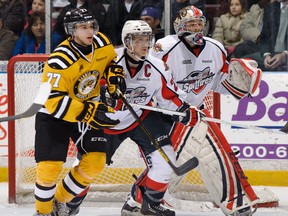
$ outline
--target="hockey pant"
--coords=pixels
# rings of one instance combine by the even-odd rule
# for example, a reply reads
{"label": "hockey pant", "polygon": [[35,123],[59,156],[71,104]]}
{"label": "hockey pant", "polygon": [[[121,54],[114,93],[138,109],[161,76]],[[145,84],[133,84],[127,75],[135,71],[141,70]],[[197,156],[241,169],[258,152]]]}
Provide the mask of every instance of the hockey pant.
{"label": "hockey pant", "polygon": [[[184,126],[181,124],[176,124],[172,130],[171,139],[172,144],[177,154],[177,165],[182,164],[193,156],[197,157],[199,161],[199,165],[198,168],[204,182],[213,200],[221,209],[226,216],[242,209],[251,207],[258,202],[258,198],[249,183],[241,167],[235,154],[221,131],[216,123],[206,122],[208,123],[202,122],[193,128]],[[182,178],[175,175],[169,185],[169,191],[174,190],[182,179]],[[207,117],[211,117],[210,113],[204,109],[203,111]]]}

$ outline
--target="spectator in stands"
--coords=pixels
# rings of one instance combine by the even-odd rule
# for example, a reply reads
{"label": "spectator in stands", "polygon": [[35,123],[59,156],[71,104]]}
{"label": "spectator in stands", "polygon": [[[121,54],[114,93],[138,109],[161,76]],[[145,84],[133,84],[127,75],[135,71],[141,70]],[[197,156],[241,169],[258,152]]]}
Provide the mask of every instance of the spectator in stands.
{"label": "spectator in stands", "polygon": [[155,41],[157,41],[159,39],[164,37],[164,29],[161,29],[160,26],[160,18],[161,16],[159,10],[152,6],[148,7],[145,7],[142,11],[140,17],[140,19],[148,23],[151,28],[153,33],[155,37]]}
{"label": "spectator in stands", "polygon": [[114,45],[117,46],[122,45],[121,36],[121,32],[125,22],[128,20],[137,20],[139,19],[142,7],[142,2],[139,0],[111,0],[108,8],[107,15],[107,20],[106,18],[104,33],[106,33],[111,40]]}
{"label": "spectator in stands", "polygon": [[5,28],[3,20],[3,16],[1,12],[0,13],[0,61],[3,60],[9,60],[11,56],[13,50],[18,37],[11,31],[10,30]]}
{"label": "spectator in stands", "polygon": [[288,10],[288,0],[285,0],[280,3],[278,1],[272,0],[273,3],[270,4],[265,7],[264,10],[263,26],[259,41],[260,49],[260,57],[255,59],[260,66],[264,65],[264,70],[281,71],[288,71]]}
{"label": "spectator in stands", "polygon": [[240,31],[240,26],[242,21],[245,17],[246,15],[247,1],[245,0],[230,0],[228,1],[229,5],[229,11],[226,13],[220,16],[221,17],[217,20],[216,25],[214,31],[212,35],[212,38],[217,40],[223,44],[227,51],[228,55],[232,53],[236,45],[242,42],[243,42]]}
{"label": "spectator in stands", "polygon": [[85,8],[91,11],[96,18],[97,21],[99,25],[99,31],[103,33],[106,16],[106,11],[102,0],[67,0],[71,3],[70,4],[62,8],[62,9],[58,17],[54,27],[53,36],[53,40],[54,42],[59,44],[61,42],[66,39],[66,34],[63,26],[64,18],[65,15],[68,10],[78,8]]}
{"label": "spectator in stands", "polygon": [[259,37],[262,29],[263,23],[263,21],[264,7],[272,1],[270,0],[260,0],[259,2],[251,6],[250,10],[242,21],[241,25],[240,26],[240,30],[242,38],[244,41],[236,46],[233,52],[232,57],[239,58],[241,58],[246,55],[256,52],[260,50],[259,43]]}
{"label": "spectator in stands", "polygon": [[[37,12],[35,11],[40,11],[45,12],[45,0],[33,0],[31,6],[31,10],[28,11],[27,16],[27,20],[28,20],[32,13]],[[25,30],[28,26],[28,21],[27,21],[25,26],[24,28]]]}
{"label": "spectator in stands", "polygon": [[2,12],[3,19],[4,23],[4,26],[12,31],[17,35],[19,36],[22,32],[24,27],[25,21],[25,7],[23,1],[19,0],[0,0],[0,12]]}
{"label": "spectator in stands", "polygon": [[12,56],[19,54],[30,53],[45,53],[45,14],[44,12],[36,11],[31,16],[28,21],[28,25],[27,29],[24,30],[20,37],[17,41],[16,45],[13,51]]}
{"label": "spectator in stands", "polygon": [[66,6],[70,4],[68,0],[54,0],[53,2],[52,17],[52,18],[55,23],[57,19],[60,14],[62,9]]}

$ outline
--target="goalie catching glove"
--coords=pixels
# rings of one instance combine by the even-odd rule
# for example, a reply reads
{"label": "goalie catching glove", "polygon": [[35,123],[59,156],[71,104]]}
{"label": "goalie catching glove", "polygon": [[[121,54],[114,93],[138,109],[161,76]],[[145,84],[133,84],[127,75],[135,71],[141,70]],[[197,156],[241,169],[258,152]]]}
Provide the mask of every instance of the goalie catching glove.
{"label": "goalie catching glove", "polygon": [[232,58],[229,65],[228,69],[229,73],[225,80],[221,84],[238,100],[249,94],[253,94],[257,89],[258,88],[261,81],[262,72],[261,69],[257,68],[258,66],[257,62],[251,59],[242,59]]}
{"label": "goalie catching glove", "polygon": [[124,71],[121,65],[111,65],[106,71],[106,76],[107,86],[108,91],[112,98],[117,99],[121,98],[120,97],[120,96],[117,92],[117,88],[123,93],[121,94],[125,94],[126,90],[126,83],[124,77]]}
{"label": "goalie catching glove", "polygon": [[116,125],[121,121],[112,119],[106,116],[106,113],[114,113],[114,109],[108,106],[101,102],[84,102],[84,107],[82,111],[79,116],[77,116],[76,120],[89,124],[92,128],[97,129],[103,129],[108,127],[112,127]]}
{"label": "goalie catching glove", "polygon": [[185,117],[177,115],[173,115],[172,118],[173,121],[182,123],[184,125],[189,126],[193,126],[197,124],[201,121],[201,117],[204,116],[205,116],[205,114],[201,112],[198,108],[194,106],[190,106],[190,105],[184,102],[176,111],[186,113],[186,115]]}

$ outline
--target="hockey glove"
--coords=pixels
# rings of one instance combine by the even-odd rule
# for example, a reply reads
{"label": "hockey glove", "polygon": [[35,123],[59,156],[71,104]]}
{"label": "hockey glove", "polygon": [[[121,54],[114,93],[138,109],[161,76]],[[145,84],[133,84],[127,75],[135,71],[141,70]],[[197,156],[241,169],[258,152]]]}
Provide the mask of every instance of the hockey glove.
{"label": "hockey glove", "polygon": [[179,122],[183,124],[184,125],[189,126],[193,126],[201,122],[201,116],[205,116],[198,108],[194,106],[190,106],[189,104],[185,103],[183,103],[177,110],[177,111],[186,113],[186,115],[185,117],[177,115],[173,115],[172,118],[173,121]]}
{"label": "hockey glove", "polygon": [[258,68],[258,66],[257,62],[251,59],[242,59],[232,58],[228,67],[229,73],[225,80],[221,83],[235,98],[239,100],[248,94],[252,94],[256,91],[259,86],[261,81],[262,73],[261,69]]}
{"label": "hockey glove", "polygon": [[114,109],[108,106],[101,102],[84,102],[84,108],[80,114],[76,119],[81,122],[85,122],[95,129],[102,129],[115,126],[116,125],[121,121],[118,120],[114,120],[107,117],[105,113],[109,112],[112,113],[114,112]]}
{"label": "hockey glove", "polygon": [[119,97],[121,96],[117,94],[117,87],[124,95],[126,91],[126,83],[124,77],[124,71],[121,65],[111,65],[106,71],[106,78],[108,89],[108,91],[112,98],[117,99],[121,98]]}

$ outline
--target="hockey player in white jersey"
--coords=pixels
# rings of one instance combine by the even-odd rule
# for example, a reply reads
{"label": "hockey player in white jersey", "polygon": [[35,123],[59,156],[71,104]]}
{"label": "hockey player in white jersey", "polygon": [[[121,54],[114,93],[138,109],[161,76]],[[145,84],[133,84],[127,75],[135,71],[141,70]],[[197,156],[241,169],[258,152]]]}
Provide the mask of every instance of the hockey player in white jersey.
{"label": "hockey player in white jersey", "polygon": [[[193,6],[188,6],[180,10],[174,24],[176,34],[167,36],[157,41],[151,50],[151,54],[156,57],[165,61],[171,70],[178,87],[182,89],[187,95],[187,102],[202,109],[204,96],[211,90],[221,93],[231,93],[236,99],[240,99],[249,94],[253,94],[258,87],[261,80],[261,70],[257,68],[257,64],[254,60],[240,59],[232,59],[230,63],[226,61],[226,51],[222,44],[210,38],[203,36],[206,19],[203,15],[202,11]],[[188,153],[188,156],[197,156],[199,160],[199,170],[208,190],[214,201],[221,209],[225,215],[241,216],[252,215],[252,206],[258,202],[258,199],[243,173],[236,157],[222,133],[216,124],[201,122],[194,130],[177,124],[173,125],[171,136],[171,141],[174,148],[179,155],[179,160],[183,159],[184,152]],[[209,113],[205,109],[205,114],[209,117]],[[179,138],[180,131],[184,135]],[[175,187],[172,182],[169,187]]]}
{"label": "hockey player in white jersey", "polygon": [[[123,66],[127,88],[125,95],[128,102],[145,105],[151,105],[153,100],[156,99],[160,107],[184,112],[188,115],[183,119],[179,118],[174,118],[174,120],[191,127],[200,121],[200,112],[197,108],[189,106],[186,102],[186,94],[176,86],[171,76],[170,70],[164,62],[148,54],[150,47],[152,47],[154,38],[150,26],[145,22],[141,20],[130,20],[125,23],[122,32],[122,39],[124,47],[116,51],[118,56],[117,64]],[[151,141],[143,131],[139,124],[133,117],[129,110],[125,110],[125,106],[120,103],[115,108],[116,112],[109,117],[121,120],[119,125],[104,132],[111,134],[119,134],[109,136],[108,139],[113,145],[118,146],[128,137],[137,143],[143,153],[150,168],[147,172],[142,173],[145,177],[146,186],[141,190],[142,205],[140,210],[134,201],[136,198],[138,190],[135,189],[136,184],[132,187],[131,196],[124,205],[121,211],[121,215],[148,215],[171,216],[175,215],[174,211],[165,208],[160,205],[173,171],[161,155],[151,143]],[[175,154],[170,142],[169,132],[159,113],[135,108],[136,113],[152,136],[157,141],[173,163],[176,161]]]}
{"label": "hockey player in white jersey", "polygon": [[[136,143],[137,143],[146,160],[149,165],[149,169],[145,170],[141,175],[141,181],[145,181],[145,185],[140,192],[136,184],[132,187],[131,194],[121,210],[121,216],[138,215],[147,215],[174,216],[175,212],[165,208],[160,205],[166,190],[173,171],[167,162],[151,142],[151,138],[157,140],[162,149],[174,164],[176,160],[175,153],[171,145],[169,134],[170,125],[165,122],[160,113],[134,108],[144,126],[149,132],[151,137],[147,136],[143,129],[135,119],[131,113],[119,99],[114,109],[115,113],[108,116],[112,119],[119,119],[120,123],[112,129],[105,130],[109,144],[107,148],[107,157],[108,165],[112,156],[121,143],[128,137]],[[186,101],[186,94],[176,86],[171,76],[171,72],[167,66],[163,61],[148,54],[149,50],[153,45],[154,40],[154,36],[150,27],[147,23],[141,20],[130,20],[125,23],[122,32],[122,39],[124,47],[116,50],[118,58],[116,63],[123,66],[127,88],[125,95],[126,99],[129,103],[134,103],[144,105],[152,105],[154,99],[156,99],[160,107],[185,112],[186,118],[174,117],[173,120],[190,127],[200,122],[200,116],[201,112],[195,107],[190,106]],[[77,203],[81,203],[86,194],[82,194],[81,197],[77,197],[68,204],[71,207],[77,208]],[[137,196],[141,197],[142,206],[139,208],[135,201]]]}

